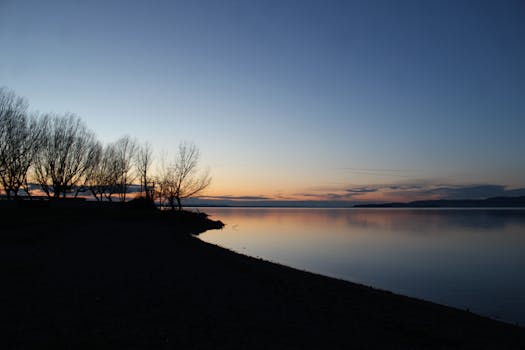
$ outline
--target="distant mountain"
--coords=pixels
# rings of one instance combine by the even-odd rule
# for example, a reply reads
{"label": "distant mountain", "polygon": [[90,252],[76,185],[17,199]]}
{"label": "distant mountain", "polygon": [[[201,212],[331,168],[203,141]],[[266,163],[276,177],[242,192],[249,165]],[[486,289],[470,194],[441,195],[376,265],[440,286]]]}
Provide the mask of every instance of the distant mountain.
{"label": "distant mountain", "polygon": [[364,204],[356,205],[353,207],[364,208],[454,208],[477,207],[525,207],[525,196],[521,196],[519,197],[496,197],[480,200],[469,199],[461,200],[425,200],[402,203],[397,202],[377,204]]}

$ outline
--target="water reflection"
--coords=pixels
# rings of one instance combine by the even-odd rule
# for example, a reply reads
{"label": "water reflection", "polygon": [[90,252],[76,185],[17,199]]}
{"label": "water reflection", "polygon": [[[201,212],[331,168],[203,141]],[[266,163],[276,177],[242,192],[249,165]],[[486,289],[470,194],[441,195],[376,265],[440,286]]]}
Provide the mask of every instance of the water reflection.
{"label": "water reflection", "polygon": [[201,239],[244,253],[298,268],[358,282],[380,288],[474,311],[485,315],[515,322],[525,323],[525,282],[521,274],[525,266],[525,210],[449,209],[334,209],[210,208],[205,211],[228,225],[221,231],[210,231],[202,235]]}

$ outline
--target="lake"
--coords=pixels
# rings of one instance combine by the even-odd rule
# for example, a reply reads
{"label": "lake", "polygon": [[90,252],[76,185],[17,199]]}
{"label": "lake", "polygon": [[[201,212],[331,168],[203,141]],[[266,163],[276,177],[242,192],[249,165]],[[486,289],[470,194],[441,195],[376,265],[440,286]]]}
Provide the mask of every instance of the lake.
{"label": "lake", "polygon": [[509,322],[525,324],[525,210],[517,209],[389,209],[247,208],[204,208],[212,218],[222,220],[226,225],[224,229],[205,232],[198,238],[241,253],[297,268],[455,307]]}

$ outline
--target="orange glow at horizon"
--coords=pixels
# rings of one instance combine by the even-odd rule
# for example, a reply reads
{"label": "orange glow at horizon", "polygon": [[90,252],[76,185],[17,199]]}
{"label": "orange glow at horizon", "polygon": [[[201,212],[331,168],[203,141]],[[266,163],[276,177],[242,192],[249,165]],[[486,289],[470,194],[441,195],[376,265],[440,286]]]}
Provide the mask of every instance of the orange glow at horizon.
{"label": "orange glow at horizon", "polygon": [[339,190],[333,191],[328,190],[324,191],[316,190],[312,191],[310,187],[292,187],[285,191],[275,191],[275,187],[271,186],[260,186],[252,183],[246,183],[232,184],[228,185],[224,184],[222,186],[214,185],[201,195],[202,198],[229,197],[235,198],[244,197],[259,197],[269,200],[314,201],[336,201],[367,202],[399,202],[441,199],[439,195],[435,194],[431,195],[425,195],[408,191],[402,193],[386,190],[379,190],[367,193],[358,193],[350,196],[348,192]]}

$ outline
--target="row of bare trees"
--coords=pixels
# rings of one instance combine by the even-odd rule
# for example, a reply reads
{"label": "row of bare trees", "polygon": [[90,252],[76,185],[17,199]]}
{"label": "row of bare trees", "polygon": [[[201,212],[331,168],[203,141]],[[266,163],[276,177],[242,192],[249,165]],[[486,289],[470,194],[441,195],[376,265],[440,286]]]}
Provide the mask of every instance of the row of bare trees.
{"label": "row of bare trees", "polygon": [[140,192],[148,199],[173,209],[182,209],[182,200],[199,194],[212,182],[208,172],[200,172],[198,168],[199,156],[199,149],[193,143],[181,143],[172,161],[163,160],[154,177],[150,174],[154,158],[152,147],[147,143],[141,144],[128,136],[123,136],[115,142],[105,145],[98,141],[94,133],[88,129],[79,117],[72,114],[58,115],[46,114],[38,116],[28,113],[28,102],[6,88],[0,88],[0,180],[7,199],[17,199],[23,194],[25,198],[31,198],[31,185],[36,183],[49,199],[89,193],[98,201],[126,201],[130,185],[138,181],[140,185]]}

